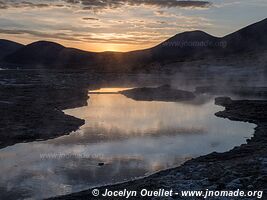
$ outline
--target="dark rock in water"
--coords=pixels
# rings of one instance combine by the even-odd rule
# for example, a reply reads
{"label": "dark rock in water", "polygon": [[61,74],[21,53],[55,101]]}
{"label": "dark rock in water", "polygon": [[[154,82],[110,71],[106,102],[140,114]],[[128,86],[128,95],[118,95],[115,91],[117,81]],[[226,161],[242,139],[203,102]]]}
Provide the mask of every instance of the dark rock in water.
{"label": "dark rock in water", "polygon": [[174,89],[169,85],[162,85],[162,86],[155,88],[143,87],[145,88],[136,88],[120,92],[122,94],[129,98],[131,98],[138,101],[156,101],[173,102],[186,101],[191,100],[195,98],[195,96],[192,92],[181,90]]}
{"label": "dark rock in water", "polygon": [[106,164],[102,163],[98,163],[98,166],[104,166]]}
{"label": "dark rock in water", "polygon": [[230,97],[219,97],[215,99],[215,104],[218,105],[227,106],[225,105],[231,104],[232,100]]}

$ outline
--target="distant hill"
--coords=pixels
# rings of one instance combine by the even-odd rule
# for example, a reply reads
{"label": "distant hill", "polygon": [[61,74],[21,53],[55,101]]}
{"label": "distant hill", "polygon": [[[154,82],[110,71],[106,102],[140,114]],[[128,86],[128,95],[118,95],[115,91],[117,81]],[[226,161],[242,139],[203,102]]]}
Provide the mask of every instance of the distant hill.
{"label": "distant hill", "polygon": [[109,71],[107,64],[112,60],[114,63],[116,59],[116,55],[121,53],[109,52],[97,53],[93,52],[89,52],[73,48],[68,48],[61,45],[57,43],[46,41],[38,41],[25,46],[21,48],[15,52],[5,57],[3,60],[6,64],[11,64],[16,65],[16,64],[25,68],[30,68],[34,67],[39,68],[51,68],[56,69],[60,68],[73,69],[90,69],[96,71]]}
{"label": "distant hill", "polygon": [[22,47],[23,47],[23,45],[18,43],[14,42],[8,40],[0,39],[0,59],[8,55],[13,53]]}
{"label": "distant hill", "polygon": [[196,59],[201,57],[210,55],[216,49],[221,47],[216,46],[220,41],[220,39],[201,31],[193,31],[189,32],[186,32],[178,34],[158,45],[148,50],[150,51],[151,57],[153,61],[170,60]]}
{"label": "distant hill", "polygon": [[50,68],[82,68],[94,70],[109,71],[130,71],[134,69],[144,68],[147,64],[157,62],[188,61],[212,57],[212,58],[236,55],[244,53],[252,52],[256,53],[267,49],[267,18],[261,21],[246,27],[238,31],[221,38],[215,37],[204,32],[200,31],[196,31],[186,32],[178,34],[156,46],[148,49],[135,51],[124,53],[116,53],[112,52],[98,53],[88,52],[72,48],[68,48],[56,43],[45,41],[34,42],[21,48],[17,47],[17,51],[8,51],[12,53],[5,52],[5,54],[10,54],[3,59],[5,63],[16,64],[29,67],[30,66]]}
{"label": "distant hill", "polygon": [[94,59],[95,53],[88,52],[76,49],[68,48],[56,43],[47,41],[38,41],[25,46],[21,48],[12,54],[6,56],[4,60],[9,63],[12,63],[24,65],[28,65],[55,66],[60,67],[62,66],[67,67],[72,65],[83,64],[87,64]]}
{"label": "distant hill", "polygon": [[143,54],[143,58],[151,62],[160,61],[170,61],[172,60],[179,61],[199,59],[213,57],[221,57],[231,55],[241,54],[250,52],[255,53],[265,50],[267,50],[267,18],[261,21],[246,27],[238,31],[221,38],[215,37],[204,32],[200,31],[195,31],[180,33],[156,46],[150,49],[134,52],[133,53],[141,55]]}
{"label": "distant hill", "polygon": [[239,56],[248,53],[258,53],[267,50],[267,18],[261,21],[246,27],[238,31],[221,38],[215,37],[202,31],[193,31],[181,33],[176,35],[154,47],[149,49],[141,50],[125,53],[121,58],[122,63],[128,64],[129,63],[133,63],[135,69],[142,69],[151,63],[166,62],[179,62],[196,60],[210,58],[223,58],[227,56]]}
{"label": "distant hill", "polygon": [[221,39],[227,42],[227,47],[225,50],[226,53],[235,53],[246,52],[250,51],[257,52],[267,49],[267,17],[266,19],[248,26],[240,30],[226,36]]}

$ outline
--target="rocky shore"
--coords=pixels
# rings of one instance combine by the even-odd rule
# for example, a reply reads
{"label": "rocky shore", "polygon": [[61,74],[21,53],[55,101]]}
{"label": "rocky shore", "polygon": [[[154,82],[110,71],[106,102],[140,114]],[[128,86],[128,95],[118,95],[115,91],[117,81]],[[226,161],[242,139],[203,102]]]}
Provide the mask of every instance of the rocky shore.
{"label": "rocky shore", "polygon": [[[0,148],[22,142],[27,142],[54,138],[71,132],[78,129],[84,122],[83,120],[70,116],[64,114],[63,109],[79,107],[85,105],[88,99],[88,89],[94,85],[99,85],[99,77],[83,72],[37,71],[29,71],[25,70],[18,73],[4,70],[0,74],[0,115],[2,116],[0,122],[0,130],[1,134],[0,143]],[[228,190],[232,189],[251,190],[264,190],[266,196],[267,184],[267,139],[266,135],[267,125],[267,101],[253,100],[234,100],[225,97],[216,99],[216,104],[226,107],[224,111],[216,113],[217,116],[233,120],[253,123],[257,125],[254,136],[246,141],[247,143],[235,148],[228,152],[222,153],[214,153],[191,160],[176,168],[165,170],[145,178],[124,183],[98,188],[102,193],[105,189],[114,190],[118,190],[125,189],[138,191],[145,188],[151,190],[162,189],[179,191],[184,190]],[[61,197],[56,197],[53,199],[108,199],[92,196],[92,190],[85,191]],[[261,90],[249,89],[249,91],[254,91],[261,96],[266,97],[266,89],[263,93]],[[206,89],[202,89],[201,93],[206,92]],[[179,196],[175,196],[174,199],[179,199]],[[246,198],[249,200],[254,198]]]}
{"label": "rocky shore", "polygon": [[0,70],[0,114],[1,118],[0,123],[0,149],[17,143],[28,142],[51,139],[68,134],[76,130],[84,124],[84,120],[75,118],[75,117],[66,115],[62,110],[85,106],[89,97],[88,92],[89,88],[93,90],[106,85],[113,83],[120,86],[126,83],[138,85],[139,82],[150,85],[151,83],[160,84],[164,76],[153,78],[153,75],[141,75],[115,74],[111,73],[105,74],[97,74],[82,70],[56,70],[34,69],[28,70],[12,69]]}
{"label": "rocky shore", "polygon": [[88,85],[82,82],[82,77],[78,78],[83,74],[72,73],[66,74],[66,73],[42,71],[22,71],[18,72],[10,70],[0,72],[0,113],[1,117],[0,124],[0,132],[1,136],[0,141],[0,148],[23,142],[29,142],[37,140],[44,140],[53,138],[64,135],[76,130],[84,124],[84,120],[66,115],[62,110],[86,105],[88,98]]}
{"label": "rocky shore", "polygon": [[4,148],[11,145],[18,143],[28,142],[51,139],[61,136],[69,134],[77,129],[84,124],[84,120],[75,118],[75,117],[66,115],[62,110],[85,106],[89,97],[88,92],[89,89],[94,89],[113,83],[120,86],[125,83],[136,84],[142,80],[140,84],[152,84],[149,82],[162,82],[157,75],[154,79],[152,75],[139,76],[124,74],[95,74],[82,70],[56,70],[34,69],[28,70],[12,69],[0,70],[0,114],[1,118],[0,123],[0,148]]}
{"label": "rocky shore", "polygon": [[[249,122],[257,125],[254,136],[250,139],[247,139],[247,143],[242,145],[224,153],[214,153],[191,160],[176,168],[166,170],[144,178],[124,183],[102,187],[98,188],[101,195],[107,189],[111,191],[127,189],[128,190],[139,191],[143,189],[153,190],[160,189],[179,191],[186,190],[234,190],[238,189],[248,191],[263,190],[264,192],[262,200],[266,198],[267,188],[267,116],[267,101],[253,100],[233,100],[227,97],[216,98],[216,104],[226,107],[224,111],[216,113],[217,117],[227,118],[232,120]],[[100,196],[96,197],[92,195],[93,188],[89,190],[60,197],[52,198],[56,200],[101,199],[115,199]],[[152,198],[136,196],[131,199],[165,199],[163,198]],[[257,199],[257,197],[238,197],[238,199],[247,199],[245,200]],[[179,196],[173,196],[172,199],[186,199]],[[194,197],[193,199],[203,199],[203,197],[199,198]],[[224,198],[215,198],[218,199],[226,199]]]}

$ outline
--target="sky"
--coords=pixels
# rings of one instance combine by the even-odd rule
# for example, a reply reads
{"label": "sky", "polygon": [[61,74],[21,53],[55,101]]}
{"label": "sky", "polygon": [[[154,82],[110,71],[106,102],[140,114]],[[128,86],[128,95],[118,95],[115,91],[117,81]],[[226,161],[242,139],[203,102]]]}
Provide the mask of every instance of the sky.
{"label": "sky", "polygon": [[100,52],[105,51],[119,51],[123,52],[128,51],[148,48],[158,44],[174,35],[185,31],[200,30],[204,31],[214,36],[221,37],[248,25],[266,18],[267,0],[218,0],[196,1],[162,0],[0,0],[0,38],[7,39],[25,44],[40,40],[44,40],[57,42],[67,47],[72,47],[90,51]]}

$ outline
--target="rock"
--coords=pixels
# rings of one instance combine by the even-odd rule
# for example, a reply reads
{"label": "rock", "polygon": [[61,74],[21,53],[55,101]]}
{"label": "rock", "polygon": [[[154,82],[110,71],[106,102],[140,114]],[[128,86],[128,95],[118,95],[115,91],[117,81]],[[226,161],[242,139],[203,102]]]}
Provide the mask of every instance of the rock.
{"label": "rock", "polygon": [[249,185],[246,187],[250,190],[252,190],[254,188],[253,185]]}
{"label": "rock", "polygon": [[222,105],[223,106],[231,104],[232,101],[230,97],[219,97],[215,99],[215,104],[218,105]]}
{"label": "rock", "polygon": [[236,189],[240,189],[242,186],[240,179],[238,178],[239,179],[235,179],[226,185],[226,188],[232,190]]}
{"label": "rock", "polygon": [[136,88],[128,90],[123,91],[119,92],[129,98],[139,101],[156,101],[173,102],[186,101],[193,100],[195,97],[194,93],[187,91],[174,89],[169,85],[162,85],[162,86],[154,88],[150,87]]}

